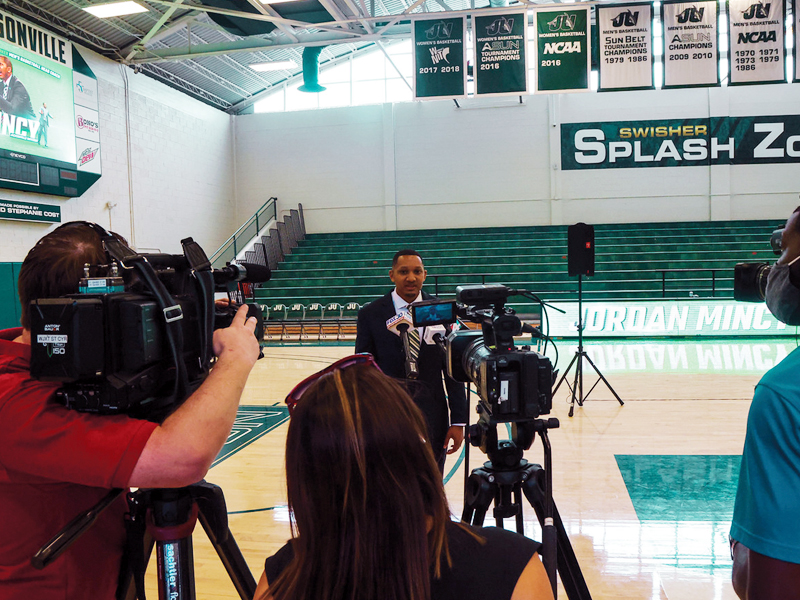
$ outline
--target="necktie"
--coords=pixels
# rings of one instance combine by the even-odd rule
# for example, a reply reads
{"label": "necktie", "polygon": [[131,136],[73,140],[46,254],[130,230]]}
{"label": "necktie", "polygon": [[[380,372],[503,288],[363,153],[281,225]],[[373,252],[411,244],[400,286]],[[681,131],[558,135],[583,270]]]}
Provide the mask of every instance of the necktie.
{"label": "necktie", "polygon": [[408,332],[409,351],[411,355],[410,358],[416,361],[418,359],[420,350],[420,337],[419,330],[413,329]]}
{"label": "necktie", "polygon": [[4,84],[3,99],[7,99],[7,97],[9,86],[8,84]]}

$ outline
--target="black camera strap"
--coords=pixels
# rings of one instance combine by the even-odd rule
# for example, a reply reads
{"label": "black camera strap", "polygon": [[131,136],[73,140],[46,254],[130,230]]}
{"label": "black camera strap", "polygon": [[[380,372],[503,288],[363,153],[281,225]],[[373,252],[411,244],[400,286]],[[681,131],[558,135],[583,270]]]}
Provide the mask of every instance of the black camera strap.
{"label": "black camera strap", "polygon": [[119,238],[108,232],[100,226],[93,223],[83,222],[99,234],[107,255],[119,262],[124,267],[133,267],[144,283],[153,295],[164,316],[166,327],[166,336],[175,368],[175,379],[172,396],[169,401],[184,400],[188,393],[188,375],[182,357],[184,344],[182,327],[179,321],[184,318],[181,306],[175,301],[159,278],[146,256],[136,252],[129,247]]}
{"label": "black camera strap", "polygon": [[166,326],[166,336],[176,371],[172,400],[184,400],[188,394],[188,377],[185,364],[182,358],[184,344],[183,333],[180,321],[183,317],[183,312],[181,306],[175,302],[164,285],[159,279],[152,266],[144,255],[137,255],[128,258],[128,263],[132,265],[155,298],[157,303],[163,314]]}

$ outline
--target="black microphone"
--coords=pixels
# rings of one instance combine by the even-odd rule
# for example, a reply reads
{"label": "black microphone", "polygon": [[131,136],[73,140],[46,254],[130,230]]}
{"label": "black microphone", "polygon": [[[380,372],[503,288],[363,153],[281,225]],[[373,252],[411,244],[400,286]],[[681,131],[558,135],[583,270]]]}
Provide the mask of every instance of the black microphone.
{"label": "black microphone", "polygon": [[416,359],[412,357],[409,341],[408,332],[410,328],[410,317],[407,313],[403,312],[389,319],[386,324],[387,329],[399,335],[402,341],[405,355],[405,373],[407,379],[416,379],[420,376]]}
{"label": "black microphone", "polygon": [[232,282],[261,283],[271,280],[271,268],[253,263],[242,262],[237,264],[233,263],[226,266],[213,272],[215,285],[224,285]]}

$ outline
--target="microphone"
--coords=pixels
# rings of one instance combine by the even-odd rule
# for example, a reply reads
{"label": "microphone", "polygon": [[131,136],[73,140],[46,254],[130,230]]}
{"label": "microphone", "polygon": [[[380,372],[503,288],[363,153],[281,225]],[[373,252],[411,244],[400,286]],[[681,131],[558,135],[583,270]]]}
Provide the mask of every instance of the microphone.
{"label": "microphone", "polygon": [[232,282],[261,283],[271,280],[271,271],[269,267],[252,263],[243,262],[236,264],[230,264],[213,272],[215,285],[224,285]]}
{"label": "microphone", "polygon": [[405,370],[406,378],[411,379],[417,379],[419,375],[418,365],[416,360],[412,355],[409,344],[408,331],[413,327],[413,323],[409,314],[404,311],[387,320],[386,325],[388,330],[400,336],[403,344],[404,353],[406,358],[405,363]]}

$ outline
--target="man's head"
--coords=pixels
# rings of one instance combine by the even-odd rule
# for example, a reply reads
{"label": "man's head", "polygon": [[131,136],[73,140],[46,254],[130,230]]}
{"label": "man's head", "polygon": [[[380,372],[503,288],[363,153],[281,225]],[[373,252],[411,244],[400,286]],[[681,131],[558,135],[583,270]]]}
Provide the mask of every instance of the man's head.
{"label": "man's head", "polygon": [[13,73],[13,66],[9,57],[4,56],[0,56],[0,78],[4,81],[8,79]]}
{"label": "man's head", "polygon": [[776,264],[788,264],[800,255],[800,207],[798,207],[787,220],[781,240],[781,245],[782,253]]}
{"label": "man's head", "polygon": [[21,322],[24,329],[29,330],[31,326],[29,305],[32,300],[57,297],[78,292],[79,280],[83,275],[85,262],[91,265],[102,264],[107,262],[100,235],[86,224],[78,222],[65,223],[39,240],[28,253],[21,266],[18,281],[18,287],[21,304]]}
{"label": "man's head", "polygon": [[407,302],[414,302],[419,294],[427,274],[421,256],[417,251],[409,249],[399,250],[394,256],[392,263],[392,268],[389,272],[390,279],[395,284],[397,294]]}

